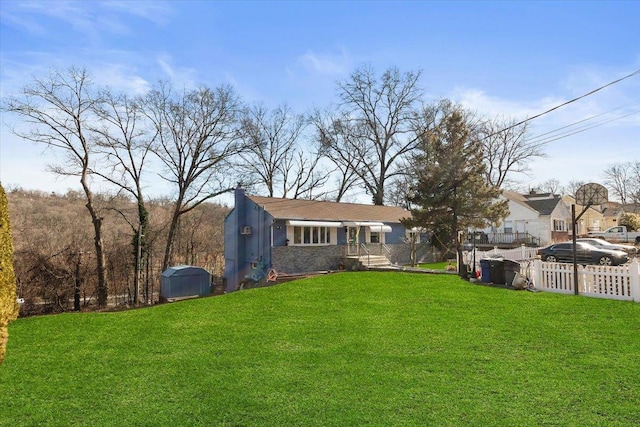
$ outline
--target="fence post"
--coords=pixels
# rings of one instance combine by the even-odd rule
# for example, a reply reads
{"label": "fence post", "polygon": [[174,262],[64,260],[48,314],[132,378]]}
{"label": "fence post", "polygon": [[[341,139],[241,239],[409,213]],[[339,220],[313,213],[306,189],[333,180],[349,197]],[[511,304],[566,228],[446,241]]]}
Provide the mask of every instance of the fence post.
{"label": "fence post", "polygon": [[521,252],[520,259],[522,260],[526,259],[525,252],[525,244],[521,244]]}
{"label": "fence post", "polygon": [[540,289],[544,288],[542,282],[542,275],[541,273],[542,261],[536,258],[533,262],[533,268],[532,275],[531,279],[533,280],[533,284]]}
{"label": "fence post", "polygon": [[578,280],[573,282],[577,285],[577,291],[574,290],[575,295],[583,294],[588,292],[587,283],[587,270],[585,266],[579,265],[577,269],[578,275]]}
{"label": "fence post", "polygon": [[632,260],[632,261],[629,267],[631,293],[633,298],[633,301],[640,302],[640,264],[637,257]]}

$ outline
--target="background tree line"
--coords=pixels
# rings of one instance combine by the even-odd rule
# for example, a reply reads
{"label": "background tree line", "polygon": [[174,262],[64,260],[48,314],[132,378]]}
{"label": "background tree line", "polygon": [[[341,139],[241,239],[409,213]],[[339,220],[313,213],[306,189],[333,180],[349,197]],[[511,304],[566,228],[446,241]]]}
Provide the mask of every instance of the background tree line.
{"label": "background tree line", "polygon": [[[25,301],[21,308],[21,315],[95,309],[97,299],[97,276],[90,215],[86,215],[85,198],[81,192],[70,191],[64,195],[49,194],[37,191],[29,191],[18,188],[9,188],[7,194],[15,249],[14,256],[17,295]],[[137,281],[131,226],[123,218],[123,214],[135,215],[137,204],[130,199],[122,197],[107,197],[99,193],[93,201],[105,224],[104,239],[105,272],[109,279],[108,306],[133,306],[136,302],[136,283],[139,283],[138,303],[149,304],[156,301],[168,228],[173,212],[173,202],[167,199],[147,199],[148,225],[144,262]],[[216,277],[222,276],[224,266],[223,245],[223,220],[230,208],[216,203],[203,203],[179,221],[173,248],[173,263],[203,266]]]}
{"label": "background tree line", "polygon": [[[624,204],[640,204],[640,160],[633,160],[628,162],[620,162],[611,164],[607,166],[603,173],[603,181],[599,182],[609,190],[609,199]],[[552,178],[539,184],[538,188],[544,191],[555,194],[574,195],[576,190],[587,182],[574,180],[564,184],[560,183],[557,179]]]}
{"label": "background tree line", "polygon": [[[374,204],[393,204],[408,207],[421,222],[419,226],[432,230],[446,248],[457,241],[455,234],[468,225],[495,220],[505,209],[490,202],[500,189],[516,184],[519,175],[528,172],[528,160],[544,155],[541,145],[529,141],[527,124],[503,117],[482,117],[446,99],[427,100],[420,81],[421,73],[391,68],[378,75],[372,68],[364,65],[336,85],[336,103],[304,114],[297,113],[284,103],[271,109],[259,103],[246,105],[232,86],[177,88],[170,82],[160,82],[147,93],[136,96],[95,85],[86,70],[73,68],[34,78],[28,86],[3,101],[3,110],[13,115],[13,132],[27,140],[50,147],[60,160],[51,166],[52,173],[78,177],[81,190],[62,196],[38,195],[49,200],[38,216],[25,213],[34,208],[23,200],[35,194],[15,189],[8,194],[16,220],[17,266],[22,287],[42,283],[37,293],[60,309],[67,307],[68,292],[43,292],[44,287],[63,283],[83,289],[103,308],[111,295],[129,294],[129,304],[149,301],[146,289],[168,265],[210,258],[214,264],[223,258],[222,221],[226,208],[211,202],[217,197],[234,189],[239,181],[252,192],[275,197],[352,201],[364,191]],[[165,199],[151,199],[146,195],[150,185],[166,187],[169,194]],[[43,275],[31,280],[36,270]]]}

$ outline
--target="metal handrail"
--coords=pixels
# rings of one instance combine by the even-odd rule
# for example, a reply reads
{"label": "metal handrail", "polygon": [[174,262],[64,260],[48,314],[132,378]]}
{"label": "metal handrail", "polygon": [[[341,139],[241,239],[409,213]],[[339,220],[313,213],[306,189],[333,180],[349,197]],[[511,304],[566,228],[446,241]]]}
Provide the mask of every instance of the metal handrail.
{"label": "metal handrail", "polygon": [[383,255],[390,259],[391,251],[391,250],[384,242],[382,245],[383,252],[382,255]]}
{"label": "metal handrail", "polygon": [[371,265],[370,264],[370,253],[369,249],[366,245],[365,243],[361,243],[360,246],[364,251],[366,253],[367,259],[367,266]]}

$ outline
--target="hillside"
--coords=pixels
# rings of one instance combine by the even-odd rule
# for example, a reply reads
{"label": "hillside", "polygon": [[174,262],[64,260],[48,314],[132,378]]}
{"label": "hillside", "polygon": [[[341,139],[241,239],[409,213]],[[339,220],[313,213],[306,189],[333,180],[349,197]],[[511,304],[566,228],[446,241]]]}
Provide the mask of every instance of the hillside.
{"label": "hillside", "polygon": [[[71,191],[62,195],[15,189],[7,193],[15,250],[15,266],[19,298],[26,300],[21,310],[21,315],[68,311],[73,309],[74,286],[80,287],[82,310],[93,309],[96,281],[92,223],[85,207],[86,202],[80,193]],[[103,229],[107,259],[110,306],[128,305],[132,299],[134,252],[132,244],[137,223],[136,205],[126,198],[97,195],[97,202],[103,221]],[[173,249],[173,263],[196,265],[205,268],[215,275],[221,274],[224,262],[223,249],[223,221],[230,208],[212,203],[205,203],[183,217]],[[141,296],[147,304],[156,301],[167,229],[171,214],[172,201],[160,199],[147,202],[151,225],[147,234],[148,244],[142,276],[145,287]]]}

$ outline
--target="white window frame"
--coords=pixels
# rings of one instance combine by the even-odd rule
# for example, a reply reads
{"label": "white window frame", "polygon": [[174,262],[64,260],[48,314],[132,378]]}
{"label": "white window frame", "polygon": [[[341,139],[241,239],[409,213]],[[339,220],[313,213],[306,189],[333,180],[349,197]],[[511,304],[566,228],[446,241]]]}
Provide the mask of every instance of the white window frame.
{"label": "white window frame", "polygon": [[337,230],[335,227],[319,226],[287,226],[287,236],[290,246],[325,246],[336,245],[337,237]]}
{"label": "white window frame", "polygon": [[560,232],[562,232],[567,231],[566,222],[564,219],[553,219],[553,231]]}

